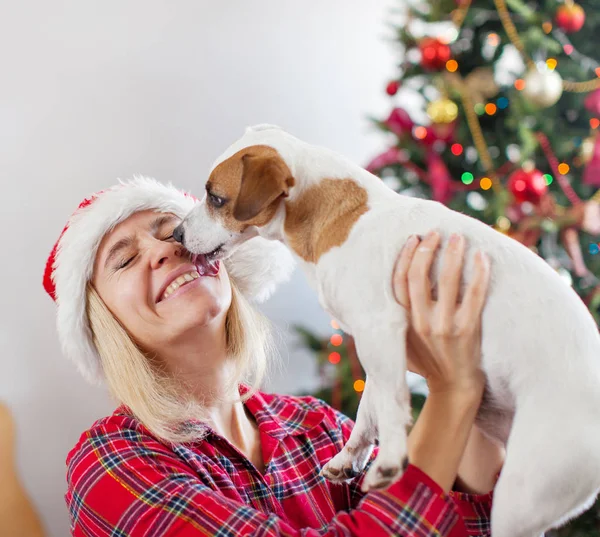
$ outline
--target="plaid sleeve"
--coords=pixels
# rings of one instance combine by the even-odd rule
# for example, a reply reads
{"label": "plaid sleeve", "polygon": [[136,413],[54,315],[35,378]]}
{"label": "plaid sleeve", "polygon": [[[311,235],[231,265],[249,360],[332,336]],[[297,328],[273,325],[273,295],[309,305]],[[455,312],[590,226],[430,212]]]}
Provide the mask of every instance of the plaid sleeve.
{"label": "plaid sleeve", "polygon": [[[481,495],[468,494],[452,491],[450,496],[463,520],[469,537],[489,537],[491,533],[490,523],[492,500],[492,493]],[[351,508],[355,508],[366,494],[360,489],[366,473],[377,454],[377,446],[368,462],[366,469],[359,477],[349,484],[351,504]],[[348,439],[354,425],[354,421],[342,413],[328,406],[325,402],[319,401],[321,407],[325,406],[329,408],[334,417],[335,421],[341,432],[344,444]]]}
{"label": "plaid sleeve", "polygon": [[[472,517],[478,511],[468,511],[470,496],[465,494],[461,496],[462,503],[458,504],[455,499],[444,493],[443,489],[426,474],[413,465],[409,465],[401,478],[387,489],[365,493],[361,489],[366,473],[379,452],[376,446],[362,474],[348,484],[350,499],[350,509],[373,509],[374,516],[378,516],[387,524],[391,524],[394,529],[393,535],[408,536],[418,535],[439,537],[446,536],[478,536],[478,533],[467,533],[461,514],[467,514]],[[346,443],[354,426],[354,421],[318,398],[309,397],[311,404],[329,416],[340,434],[342,445]],[[382,501],[389,507],[396,501],[396,509],[401,509],[401,522],[395,524],[391,519],[385,519],[384,509],[378,512]],[[473,529],[478,525],[471,517]],[[489,534],[482,533],[482,537]]]}
{"label": "plaid sleeve", "polygon": [[417,469],[409,466],[403,478],[386,490],[367,494],[356,509],[338,513],[326,528],[318,529],[298,529],[273,514],[266,513],[230,499],[202,481],[197,474],[165,446],[148,435],[105,424],[100,430],[89,431],[68,458],[68,489],[66,497],[72,524],[72,534],[76,537],[115,537],[208,537],[212,536],[317,537],[386,536],[461,537],[466,534],[454,506],[435,484]]}
{"label": "plaid sleeve", "polygon": [[491,537],[491,527],[490,522],[493,493],[478,495],[452,491],[450,495],[463,519],[467,530],[467,535],[471,537]]}

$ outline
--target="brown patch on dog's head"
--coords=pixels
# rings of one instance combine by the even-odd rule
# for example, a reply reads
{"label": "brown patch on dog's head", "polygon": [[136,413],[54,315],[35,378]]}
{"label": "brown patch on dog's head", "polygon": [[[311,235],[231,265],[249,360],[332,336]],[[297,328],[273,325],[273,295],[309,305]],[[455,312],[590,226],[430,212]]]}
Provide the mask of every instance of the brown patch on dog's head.
{"label": "brown patch on dog's head", "polygon": [[[276,150],[268,146],[257,145],[244,148],[218,165],[212,172],[206,184],[208,209],[212,216],[221,221],[226,228],[239,232],[250,226],[263,226],[275,215],[280,198],[288,196],[289,190],[295,183],[289,168]],[[226,201],[220,208],[214,202],[215,197]]]}
{"label": "brown patch on dog's head", "polygon": [[302,191],[301,195],[296,199],[286,202],[286,216],[284,230],[290,246],[300,257],[309,262],[316,263],[322,255],[334,247],[344,243],[358,218],[368,210],[367,204],[368,196],[366,190],[353,179],[324,179]]}

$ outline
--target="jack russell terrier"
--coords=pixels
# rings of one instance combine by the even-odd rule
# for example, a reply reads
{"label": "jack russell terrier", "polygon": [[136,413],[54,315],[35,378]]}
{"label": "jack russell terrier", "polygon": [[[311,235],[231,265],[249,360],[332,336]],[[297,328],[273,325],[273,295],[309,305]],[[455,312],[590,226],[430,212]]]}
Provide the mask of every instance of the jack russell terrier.
{"label": "jack russell terrier", "polygon": [[[467,281],[472,273],[474,252],[479,249],[488,254],[493,268],[482,320],[482,366],[486,376],[486,389],[476,422],[483,432],[507,447],[507,457],[495,489],[492,516],[492,537],[535,537],[589,509],[600,489],[600,338],[596,324],[582,301],[549,265],[523,245],[480,222],[435,202],[398,195],[372,174],[332,151],[304,143],[276,126],[260,125],[251,128],[215,162],[206,186],[206,195],[178,227],[174,235],[191,253],[204,254],[211,260],[227,257],[241,243],[256,235],[284,242],[296,256],[318,294],[322,307],[338,320],[343,330],[354,337],[366,380],[354,428],[343,450],[324,466],[320,473],[333,482],[345,481],[364,469],[378,436],[379,452],[364,480],[363,489],[380,488],[399,478],[407,451],[406,428],[410,421],[408,390],[405,382],[407,314],[394,298],[391,276],[395,262],[408,237],[438,230],[444,244],[451,233],[461,234],[467,241],[464,276]],[[432,282],[436,282],[440,255],[432,270]]]}

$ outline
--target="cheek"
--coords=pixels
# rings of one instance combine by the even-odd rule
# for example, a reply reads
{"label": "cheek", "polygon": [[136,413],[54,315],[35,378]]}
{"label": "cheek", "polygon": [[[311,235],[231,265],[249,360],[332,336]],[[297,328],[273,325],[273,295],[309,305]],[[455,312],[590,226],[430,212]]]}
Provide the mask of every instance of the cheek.
{"label": "cheek", "polygon": [[100,295],[108,308],[129,333],[135,337],[139,334],[142,317],[142,307],[145,303],[144,287],[141,278],[127,275],[115,279],[99,290]]}

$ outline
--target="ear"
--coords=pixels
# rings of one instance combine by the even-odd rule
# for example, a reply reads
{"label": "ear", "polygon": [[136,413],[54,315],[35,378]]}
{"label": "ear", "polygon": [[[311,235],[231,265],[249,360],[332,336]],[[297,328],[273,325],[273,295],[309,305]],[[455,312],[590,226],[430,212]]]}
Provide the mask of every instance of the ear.
{"label": "ear", "polygon": [[288,197],[289,189],[295,183],[288,168],[279,158],[244,155],[242,159],[242,171],[241,186],[233,210],[233,215],[236,220],[244,222],[253,218],[274,201],[281,196]]}

